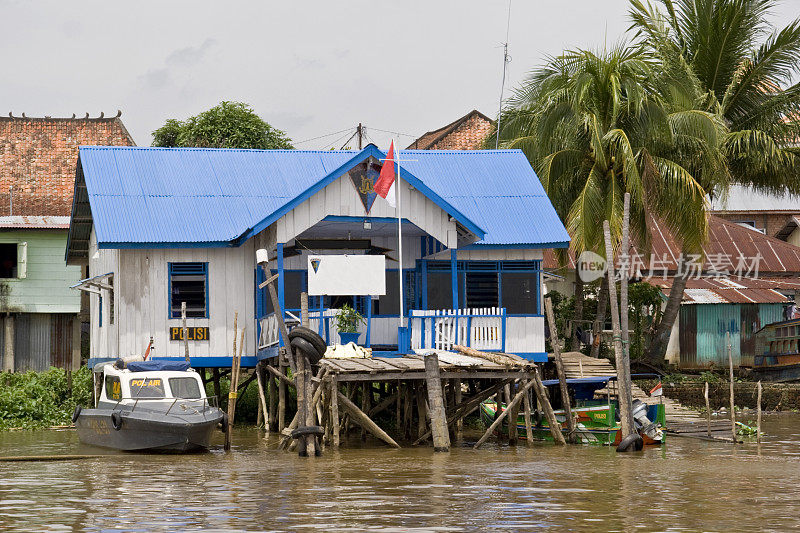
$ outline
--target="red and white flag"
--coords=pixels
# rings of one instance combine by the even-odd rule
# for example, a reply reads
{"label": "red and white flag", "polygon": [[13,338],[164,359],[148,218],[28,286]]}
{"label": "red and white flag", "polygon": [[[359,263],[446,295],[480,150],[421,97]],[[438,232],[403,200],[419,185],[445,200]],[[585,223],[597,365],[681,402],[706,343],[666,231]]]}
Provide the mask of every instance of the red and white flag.
{"label": "red and white flag", "polygon": [[375,182],[373,186],[374,191],[388,202],[392,207],[396,207],[395,186],[394,151],[392,142],[386,159],[383,163],[379,177]]}
{"label": "red and white flag", "polygon": [[654,388],[650,390],[650,396],[652,397],[657,396],[661,396],[663,395],[663,391],[662,384],[660,381]]}

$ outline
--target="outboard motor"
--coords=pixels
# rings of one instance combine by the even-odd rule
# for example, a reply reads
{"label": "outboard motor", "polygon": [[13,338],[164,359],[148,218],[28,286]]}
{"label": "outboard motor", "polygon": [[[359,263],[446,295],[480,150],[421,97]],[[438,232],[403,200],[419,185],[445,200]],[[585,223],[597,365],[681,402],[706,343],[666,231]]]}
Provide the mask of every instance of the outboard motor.
{"label": "outboard motor", "polygon": [[637,431],[652,440],[653,442],[660,443],[663,436],[661,431],[656,424],[650,421],[647,416],[647,405],[639,399],[633,401],[632,406],[632,413]]}

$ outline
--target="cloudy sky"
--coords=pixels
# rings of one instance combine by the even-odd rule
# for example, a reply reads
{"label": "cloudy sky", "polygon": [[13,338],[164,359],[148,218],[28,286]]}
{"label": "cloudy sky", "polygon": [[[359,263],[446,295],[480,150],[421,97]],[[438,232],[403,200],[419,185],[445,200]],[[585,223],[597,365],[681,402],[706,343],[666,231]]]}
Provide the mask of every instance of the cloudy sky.
{"label": "cloudy sky", "polygon": [[[494,117],[497,108],[502,70],[502,43],[505,39],[508,0],[405,1],[360,0],[271,2],[142,1],[133,2],[0,0],[0,46],[4,75],[0,87],[0,113],[31,116],[112,115],[121,108],[124,122],[139,145],[150,145],[152,132],[168,118],[182,119],[206,109],[223,100],[247,101],[269,123],[287,132],[299,148],[339,148],[357,123],[362,122],[370,139],[383,146],[393,135],[405,147],[415,136],[453,121],[474,107]],[[548,55],[573,47],[599,47],[619,40],[627,27],[627,0],[511,0],[510,56],[507,88],[512,88]],[[797,0],[786,0],[774,16],[775,23],[784,25],[800,14]],[[306,140],[336,132],[321,139]]]}

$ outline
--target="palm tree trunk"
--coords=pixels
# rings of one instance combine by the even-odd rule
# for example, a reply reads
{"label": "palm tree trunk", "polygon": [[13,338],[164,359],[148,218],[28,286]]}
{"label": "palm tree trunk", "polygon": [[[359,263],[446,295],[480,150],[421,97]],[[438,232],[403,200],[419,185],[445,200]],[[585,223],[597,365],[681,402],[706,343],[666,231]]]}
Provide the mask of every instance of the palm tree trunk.
{"label": "palm tree trunk", "polygon": [[574,292],[574,310],[573,321],[571,331],[571,349],[577,352],[580,348],[580,341],[577,334],[578,326],[582,323],[578,321],[583,319],[583,311],[584,303],[583,288],[584,286],[583,281],[578,274],[576,269]]}
{"label": "palm tree trunk", "polygon": [[645,356],[646,362],[659,366],[663,366],[665,356],[673,326],[678,315],[684,291],[688,281],[686,275],[674,276],[667,303],[657,328],[650,346]]}
{"label": "palm tree trunk", "polygon": [[599,357],[600,346],[601,342],[601,332],[605,323],[605,318],[607,311],[609,299],[608,294],[608,281],[606,276],[602,280],[598,296],[597,311],[596,317],[593,326],[593,342],[590,355],[595,358]]}

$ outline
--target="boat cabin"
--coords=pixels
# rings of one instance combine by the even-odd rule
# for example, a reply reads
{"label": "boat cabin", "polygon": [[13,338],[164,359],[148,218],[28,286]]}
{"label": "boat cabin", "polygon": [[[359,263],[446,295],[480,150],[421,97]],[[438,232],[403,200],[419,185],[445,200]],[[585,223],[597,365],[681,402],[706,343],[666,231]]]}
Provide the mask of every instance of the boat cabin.
{"label": "boat cabin", "polygon": [[[381,355],[403,354],[419,348],[449,349],[456,342],[483,350],[503,351],[539,361],[546,360],[542,309],[544,249],[568,247],[569,237],[528,161],[520,150],[432,151],[402,151],[397,154],[398,200],[396,209],[372,189],[387,156],[374,145],[356,151],[249,150],[81,147],[76,172],[76,187],[67,250],[68,264],[88,264],[89,277],[75,287],[90,294],[91,364],[150,351],[153,360],[185,357],[181,311],[185,303],[189,354],[193,368],[230,367],[233,343],[242,341],[242,367],[253,367],[260,358],[274,357],[281,342],[270,296],[262,283],[267,275],[277,274],[277,297],[288,322],[299,317],[301,292],[310,293],[310,323],[330,344],[338,342],[337,315],[345,303],[364,316],[357,343]],[[339,265],[334,281],[346,278],[360,288],[316,287],[314,275],[326,265]],[[256,263],[257,250],[268,253],[268,273]]]}
{"label": "boat cabin", "polygon": [[138,363],[130,363],[128,367],[121,369],[110,362],[95,366],[95,380],[101,380],[97,402],[97,407],[111,407],[155,400],[173,401],[177,399],[194,400],[202,400],[206,398],[205,389],[199,374],[190,368],[188,363],[182,362],[149,361]]}

